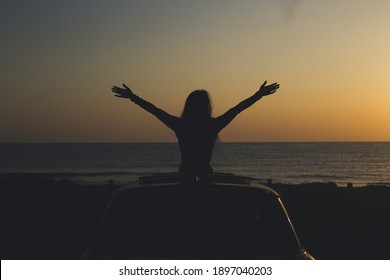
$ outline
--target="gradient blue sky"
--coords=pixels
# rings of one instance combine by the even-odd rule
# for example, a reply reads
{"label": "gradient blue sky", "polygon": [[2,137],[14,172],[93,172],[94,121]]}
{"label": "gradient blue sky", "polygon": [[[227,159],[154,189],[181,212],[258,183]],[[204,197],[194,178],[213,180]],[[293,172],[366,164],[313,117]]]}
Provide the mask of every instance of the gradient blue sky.
{"label": "gradient blue sky", "polygon": [[169,0],[163,1],[19,1],[1,1],[0,7],[1,39],[0,53],[1,65],[0,142],[175,142],[174,134],[145,112],[126,100],[115,98],[110,94],[110,87],[125,82],[137,94],[173,114],[179,115],[189,91],[200,88],[208,90],[213,97],[214,115],[219,115],[256,91],[264,80],[280,82],[281,88],[275,95],[263,99],[238,117],[221,135],[222,141],[390,141],[390,35],[390,1],[382,0],[369,1],[364,0],[324,1],[319,0],[207,1]]}

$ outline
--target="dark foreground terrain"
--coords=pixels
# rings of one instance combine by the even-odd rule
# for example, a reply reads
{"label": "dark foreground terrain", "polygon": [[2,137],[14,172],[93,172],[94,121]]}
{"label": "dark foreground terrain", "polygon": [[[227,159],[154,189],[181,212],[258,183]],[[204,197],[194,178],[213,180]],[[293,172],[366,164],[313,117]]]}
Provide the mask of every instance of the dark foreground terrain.
{"label": "dark foreground terrain", "polygon": [[[100,185],[81,185],[68,180],[59,180],[47,179],[44,175],[20,174],[0,174],[1,212],[1,259],[77,259],[92,239],[111,192],[120,187],[114,184]],[[305,185],[272,185],[281,195],[303,245],[307,249],[318,259],[390,259],[390,187],[372,186],[350,189],[340,188],[333,184],[307,184]]]}

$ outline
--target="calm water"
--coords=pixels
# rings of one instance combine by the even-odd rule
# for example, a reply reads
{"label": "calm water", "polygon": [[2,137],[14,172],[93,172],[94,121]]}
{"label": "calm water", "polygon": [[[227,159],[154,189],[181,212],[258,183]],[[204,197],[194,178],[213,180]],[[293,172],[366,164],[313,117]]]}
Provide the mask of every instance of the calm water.
{"label": "calm water", "polygon": [[[217,143],[213,157],[213,167],[216,172],[229,172],[259,178],[263,180],[272,179],[276,182],[287,183],[322,182],[334,182],[341,186],[345,186],[349,181],[355,185],[378,184],[390,185],[390,142],[383,143]],[[120,182],[125,182],[141,176],[159,172],[176,172],[180,162],[180,156],[178,147],[176,143],[121,144],[111,143],[107,144],[0,144],[0,173],[7,172],[32,172],[49,173],[57,177],[70,177],[76,180],[91,182],[103,182],[110,179]]]}

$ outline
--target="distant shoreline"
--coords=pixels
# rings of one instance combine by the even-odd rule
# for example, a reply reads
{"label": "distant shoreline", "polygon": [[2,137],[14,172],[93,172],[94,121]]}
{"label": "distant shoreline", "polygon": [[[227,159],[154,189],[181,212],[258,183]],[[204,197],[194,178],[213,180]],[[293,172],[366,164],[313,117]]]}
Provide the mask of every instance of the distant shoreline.
{"label": "distant shoreline", "polygon": [[[36,178],[44,180],[55,180],[53,181],[63,180],[71,182],[77,185],[104,185],[108,182],[115,183],[119,185],[125,185],[137,181],[139,177],[153,175],[148,173],[137,176],[130,172],[0,172],[0,181],[6,178],[18,178],[16,177],[25,178]],[[304,188],[305,187],[313,187],[325,189],[340,188],[390,188],[390,185],[381,183],[373,184],[360,184],[356,185],[351,182],[351,186],[338,184],[335,182],[312,182],[290,183],[279,182],[278,180],[252,178],[257,182],[271,186],[275,188],[296,187]],[[104,177],[105,179],[86,181],[88,182],[80,182],[77,178],[89,178],[87,177],[96,178],[100,178]],[[115,176],[127,176],[131,176],[130,179],[115,180]]]}

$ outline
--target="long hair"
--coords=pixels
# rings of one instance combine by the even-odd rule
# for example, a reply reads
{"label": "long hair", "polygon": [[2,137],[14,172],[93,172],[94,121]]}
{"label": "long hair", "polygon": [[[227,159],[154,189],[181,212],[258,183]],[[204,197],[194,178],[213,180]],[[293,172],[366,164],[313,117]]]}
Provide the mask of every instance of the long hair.
{"label": "long hair", "polygon": [[210,94],[205,90],[196,90],[191,92],[187,98],[185,104],[181,117],[184,120],[191,122],[202,122],[210,120],[212,117],[212,106]]}
{"label": "long hair", "polygon": [[[186,123],[191,125],[192,128],[198,127],[207,128],[209,123],[212,118],[212,103],[210,94],[205,90],[196,90],[191,92],[187,98],[184,107],[181,117]],[[213,142],[220,141],[218,134],[216,134]]]}

